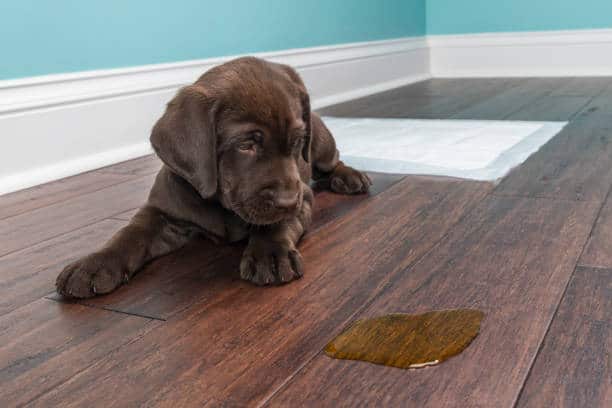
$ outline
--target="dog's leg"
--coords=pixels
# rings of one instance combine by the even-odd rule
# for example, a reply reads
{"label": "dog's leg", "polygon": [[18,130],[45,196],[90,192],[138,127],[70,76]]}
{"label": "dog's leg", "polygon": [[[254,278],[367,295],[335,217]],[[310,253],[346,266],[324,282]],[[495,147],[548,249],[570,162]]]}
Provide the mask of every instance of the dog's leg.
{"label": "dog's leg", "polygon": [[158,210],[152,207],[143,207],[132,219],[129,224],[116,233],[107,244],[98,251],[82,258],[65,267],[56,280],[57,291],[64,296],[75,298],[85,298],[110,292],[129,280],[144,264],[151,260],[181,247],[190,239],[190,229],[176,224],[170,221]]}
{"label": "dog's leg", "polygon": [[367,192],[372,183],[371,179],[364,173],[345,165],[339,158],[339,153],[336,147],[335,142],[331,133],[317,114],[313,112],[311,115],[312,127],[312,149],[313,179],[325,179],[329,180],[329,186],[332,191],[343,194],[355,194]]}
{"label": "dog's leg", "polygon": [[299,279],[303,274],[301,255],[295,247],[309,226],[311,221],[313,194],[311,189],[303,183],[303,200],[301,208],[297,216],[289,220],[270,226],[261,227],[252,231],[240,265],[241,277],[258,285],[283,284],[295,279]]}

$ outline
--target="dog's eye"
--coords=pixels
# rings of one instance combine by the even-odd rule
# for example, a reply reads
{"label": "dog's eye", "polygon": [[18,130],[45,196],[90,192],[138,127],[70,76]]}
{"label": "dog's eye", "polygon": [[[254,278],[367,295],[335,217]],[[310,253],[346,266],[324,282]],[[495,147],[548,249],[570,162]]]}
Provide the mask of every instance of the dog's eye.
{"label": "dog's eye", "polygon": [[255,150],[255,147],[256,145],[254,141],[247,141],[243,142],[238,145],[238,149],[241,151],[251,151]]}

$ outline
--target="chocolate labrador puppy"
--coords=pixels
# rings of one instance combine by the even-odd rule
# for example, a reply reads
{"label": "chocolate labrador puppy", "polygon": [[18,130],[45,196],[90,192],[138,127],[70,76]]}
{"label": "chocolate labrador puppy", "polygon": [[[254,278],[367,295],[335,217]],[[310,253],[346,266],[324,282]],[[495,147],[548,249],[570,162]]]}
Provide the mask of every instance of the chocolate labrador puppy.
{"label": "chocolate labrador puppy", "polygon": [[303,276],[302,260],[296,245],[310,224],[313,199],[309,181],[327,177],[332,191],[344,194],[365,193],[372,183],[366,175],[341,163],[333,138],[319,116],[310,110],[309,96],[299,75],[290,67],[249,57],[234,60],[209,70],[193,84],[180,90],[154,127],[150,138],[153,148],[164,164],[157,176],[147,201],[126,227],[117,232],[101,249],[65,267],[56,280],[57,291],[66,297],[83,298],[109,293],[130,279],[146,262],[182,247],[196,234],[203,234],[218,242],[232,242],[249,238],[240,265],[240,277],[259,285],[281,284]]}

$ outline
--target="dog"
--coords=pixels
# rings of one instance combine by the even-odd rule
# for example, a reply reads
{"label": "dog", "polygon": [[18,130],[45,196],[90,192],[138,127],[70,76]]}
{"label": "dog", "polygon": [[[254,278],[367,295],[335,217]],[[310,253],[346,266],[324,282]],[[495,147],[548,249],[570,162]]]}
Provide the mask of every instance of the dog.
{"label": "dog", "polygon": [[372,183],[367,175],[346,165],[341,161],[332,135],[318,115],[311,111],[309,97],[302,79],[292,67],[251,57],[242,57],[210,69],[193,84],[182,88],[168,104],[165,112],[153,127],[149,141],[163,163],[145,204],[124,228],[120,230],[100,249],[65,267],[56,280],[57,293],[69,298],[85,298],[109,293],[130,280],[144,264],[181,247],[197,235],[203,235],[217,242],[234,242],[248,239],[240,264],[240,277],[257,285],[283,284],[303,276],[303,262],[296,246],[310,224],[313,200],[310,182],[325,179],[332,191],[343,194],[366,193]]}

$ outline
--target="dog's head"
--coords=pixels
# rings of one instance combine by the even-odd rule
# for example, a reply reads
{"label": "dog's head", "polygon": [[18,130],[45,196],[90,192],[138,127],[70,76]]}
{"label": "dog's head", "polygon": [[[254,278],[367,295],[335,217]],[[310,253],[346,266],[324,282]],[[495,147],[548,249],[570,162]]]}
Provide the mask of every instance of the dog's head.
{"label": "dog's head", "polygon": [[168,105],[166,112],[153,128],[151,142],[157,154],[168,167],[191,184],[203,198],[216,197],[227,208],[235,212],[248,223],[261,225],[275,223],[296,214],[302,204],[302,189],[299,171],[299,160],[309,162],[311,133],[309,98],[303,83],[295,71],[286,66],[267,62],[254,58],[240,58],[207,71],[195,84],[182,89]]}

